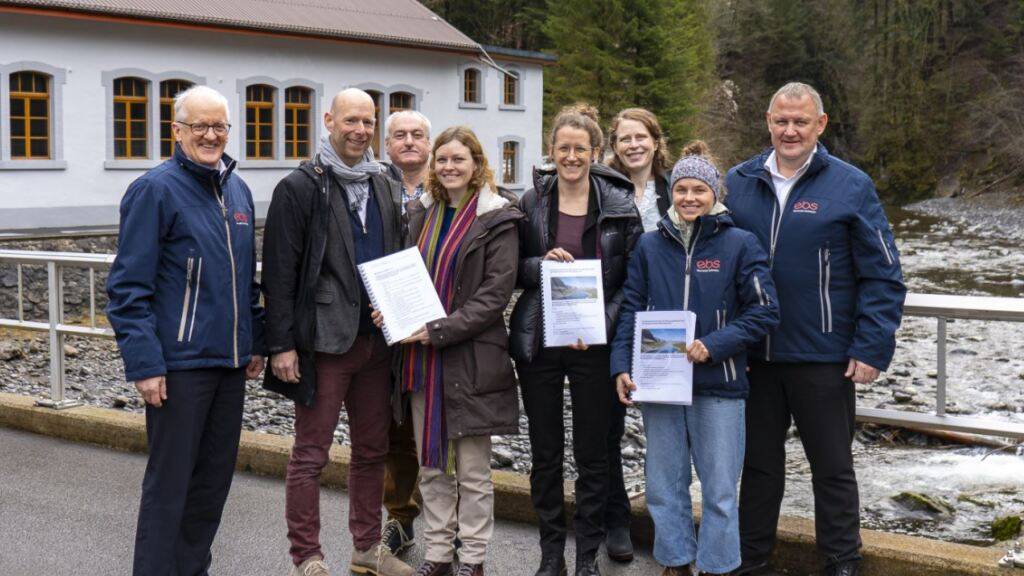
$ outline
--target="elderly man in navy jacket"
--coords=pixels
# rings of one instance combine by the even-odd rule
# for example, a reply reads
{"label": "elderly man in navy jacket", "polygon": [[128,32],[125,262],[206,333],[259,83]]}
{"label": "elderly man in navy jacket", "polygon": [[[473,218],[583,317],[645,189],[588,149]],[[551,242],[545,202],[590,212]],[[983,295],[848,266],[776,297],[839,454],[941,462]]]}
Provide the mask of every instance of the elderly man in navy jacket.
{"label": "elderly man in navy jacket", "polygon": [[785,480],[785,441],[790,424],[795,421],[812,471],[817,546],[825,559],[826,574],[848,576],[860,573],[859,497],[851,450],[855,418],[855,384],[870,384],[891,362],[906,292],[892,232],[869,175],[833,156],[818,141],[828,122],[819,93],[804,83],[789,83],[773,96],[766,116],[773,148],[733,168],[727,175],[728,204],[737,225],[754,233],[767,251],[781,311],[781,324],[751,351],[750,392],[747,408],[747,441],[740,500],[740,522],[743,562],[738,574],[768,574],[767,561],[773,547]]}
{"label": "elderly man in navy jacket", "polygon": [[210,550],[230,487],[238,449],[246,378],[255,378],[262,371],[262,311],[255,277],[254,211],[250,188],[233,172],[236,162],[224,154],[230,128],[226,98],[212,89],[200,85],[177,95],[172,128],[177,143],[174,156],[131,183],[121,203],[118,253],[108,279],[109,306],[106,310],[124,360],[126,379],[134,382],[145,402],[149,458],[143,483],[135,546],[134,576],[205,575],[211,562]]}

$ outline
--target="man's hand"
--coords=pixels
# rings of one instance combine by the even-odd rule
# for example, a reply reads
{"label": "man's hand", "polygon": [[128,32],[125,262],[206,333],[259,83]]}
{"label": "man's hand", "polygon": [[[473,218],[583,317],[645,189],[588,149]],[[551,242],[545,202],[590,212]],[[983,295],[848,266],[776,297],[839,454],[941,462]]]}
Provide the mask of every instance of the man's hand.
{"label": "man's hand", "polygon": [[630,376],[628,373],[622,372],[616,378],[616,388],[619,400],[623,404],[628,406],[633,404],[631,397],[631,392],[636,389],[636,385],[632,381]]}
{"label": "man's hand", "polygon": [[869,384],[877,378],[880,372],[879,370],[867,364],[852,358],[849,361],[845,376],[846,378],[850,378],[855,384]]}
{"label": "man's hand", "polygon": [[258,377],[264,368],[264,358],[259,355],[253,355],[249,363],[246,368],[246,379],[254,379]]}
{"label": "man's hand", "polygon": [[158,376],[136,381],[134,384],[145,402],[156,407],[161,407],[163,402],[167,397],[165,376]]}
{"label": "man's hand", "polygon": [[700,340],[694,340],[688,348],[687,351],[687,355],[690,361],[695,364],[702,363],[708,360],[710,356],[709,352]]}
{"label": "man's hand", "polygon": [[298,356],[295,350],[291,350],[277,354],[271,356],[271,369],[274,375],[280,380],[285,382],[294,384],[298,383],[301,376],[299,369],[299,365]]}

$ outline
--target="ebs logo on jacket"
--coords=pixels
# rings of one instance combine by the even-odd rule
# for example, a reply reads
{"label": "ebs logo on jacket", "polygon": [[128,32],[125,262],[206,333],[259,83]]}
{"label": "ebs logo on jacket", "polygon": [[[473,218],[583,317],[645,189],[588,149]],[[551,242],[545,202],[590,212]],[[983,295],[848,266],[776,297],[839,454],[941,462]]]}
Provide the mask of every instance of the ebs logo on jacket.
{"label": "ebs logo on jacket", "polygon": [[816,201],[802,200],[795,203],[793,207],[793,213],[817,214],[819,207],[819,203]]}
{"label": "ebs logo on jacket", "polygon": [[721,260],[716,258],[717,259],[704,259],[696,261],[696,268],[698,272],[719,272],[721,267]]}

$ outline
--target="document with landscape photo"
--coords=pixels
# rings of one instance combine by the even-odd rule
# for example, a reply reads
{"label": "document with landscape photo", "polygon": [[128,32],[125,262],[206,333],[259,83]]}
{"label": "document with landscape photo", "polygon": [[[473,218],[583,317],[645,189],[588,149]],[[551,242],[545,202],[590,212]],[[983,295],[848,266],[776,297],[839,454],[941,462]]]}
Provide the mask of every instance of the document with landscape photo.
{"label": "document with landscape photo", "polygon": [[696,322],[695,314],[688,311],[642,311],[635,314],[633,361],[631,377],[637,387],[632,394],[632,400],[640,402],[688,405],[692,403],[692,364],[686,356],[687,347],[692,343]]}
{"label": "document with landscape photo", "polygon": [[429,276],[418,248],[412,247],[390,255],[361,264],[358,268],[373,307],[381,313],[383,320],[383,332],[389,345],[401,341],[429,322],[447,316]]}
{"label": "document with landscape photo", "polygon": [[605,344],[607,342],[601,260],[577,260],[573,262],[542,261],[542,274],[544,347],[558,347],[576,344],[580,339],[587,345]]}

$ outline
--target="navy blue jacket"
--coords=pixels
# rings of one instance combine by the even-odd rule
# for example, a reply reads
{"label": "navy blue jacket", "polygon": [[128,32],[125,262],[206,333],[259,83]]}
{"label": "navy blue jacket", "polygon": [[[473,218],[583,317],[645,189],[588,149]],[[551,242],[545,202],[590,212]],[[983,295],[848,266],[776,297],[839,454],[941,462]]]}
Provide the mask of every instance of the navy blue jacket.
{"label": "navy blue jacket", "polygon": [[820,144],[806,172],[793,187],[784,206],[779,205],[769,171],[764,166],[771,149],[731,169],[725,179],[729,194],[727,201],[737,226],[754,233],[768,253],[783,316],[779,327],[751,351],[755,358],[780,362],[847,362],[851,357],[883,371],[888,368],[895,350],[895,333],[900,324],[906,291],[893,235],[869,175],[835,157]]}
{"label": "navy blue jacket", "polygon": [[107,281],[109,304],[106,310],[124,360],[126,380],[133,381],[165,374],[169,371],[218,367],[245,367],[254,353],[261,354],[263,313],[255,276],[254,209],[250,189],[233,171],[236,162],[224,155],[225,173],[191,162],[176,145],[174,156],[131,183],[121,202],[118,252]]}
{"label": "navy blue jacket", "polygon": [[689,310],[695,313],[697,321],[695,339],[700,339],[710,353],[709,361],[694,366],[694,394],[732,398],[746,398],[749,390],[746,372],[746,347],[759,341],[779,320],[779,311],[765,253],[754,236],[733,226],[733,221],[727,213],[703,216],[697,221],[689,250],[667,215],[658,223],[658,229],[642,234],[629,263],[627,279],[623,289],[625,295],[611,351],[611,371],[613,376],[631,371],[635,312],[647,310]]}

